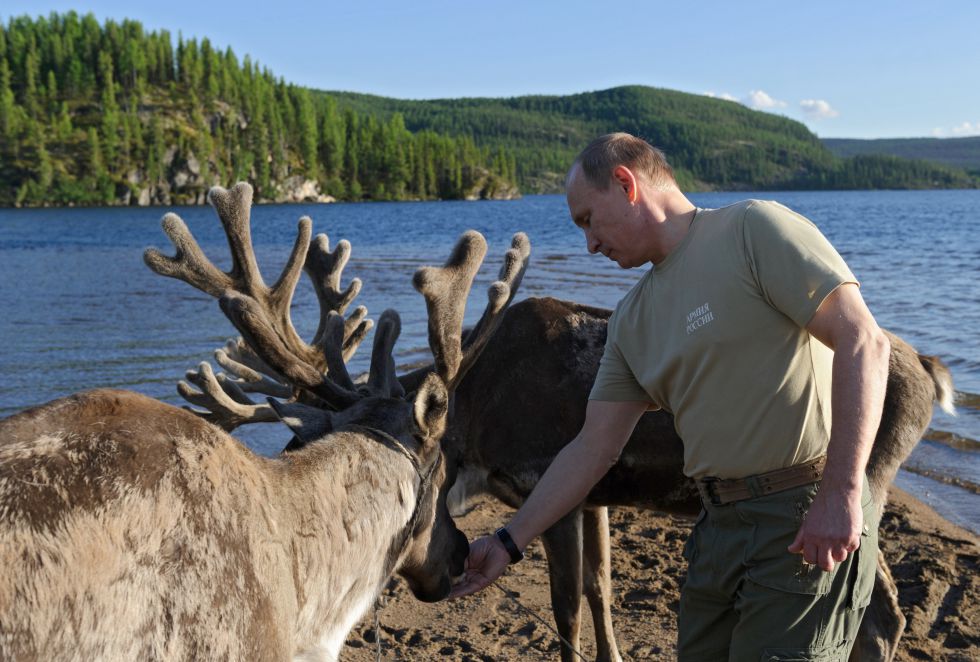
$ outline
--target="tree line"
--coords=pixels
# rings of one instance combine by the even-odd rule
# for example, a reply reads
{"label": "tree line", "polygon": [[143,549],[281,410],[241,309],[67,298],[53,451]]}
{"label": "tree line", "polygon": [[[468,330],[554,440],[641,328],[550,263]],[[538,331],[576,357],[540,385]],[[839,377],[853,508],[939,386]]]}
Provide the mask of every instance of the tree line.
{"label": "tree line", "polygon": [[948,188],[978,186],[978,174],[929,162],[882,157],[837,158],[801,123],[725,100],[635,85],[565,96],[530,96],[502,99],[401,100],[360,94],[313,91],[286,83],[247,57],[214,47],[208,39],[175,39],[165,30],[149,32],[133,20],[99,22],[92,16],[70,12],[37,18],[17,17],[0,26],[0,205],[84,204],[201,202],[210,185],[248,179],[255,187],[259,199],[280,200],[296,182],[314,181],[319,191],[343,200],[437,199],[472,197],[510,197],[518,191],[558,192],[574,155],[596,135],[621,130],[640,135],[665,151],[683,189]]}
{"label": "tree line", "polygon": [[804,124],[776,114],[754,111],[736,102],[676,91],[638,86],[627,86],[563,96],[531,96],[497,99],[398,100],[353,93],[323,93],[337,99],[341,106],[385,117],[401,113],[410,130],[428,129],[472,136],[478,146],[503,148],[516,155],[516,178],[524,191],[552,191],[560,188],[564,172],[576,155],[593,137],[615,131],[626,131],[643,137],[666,153],[682,188],[763,190],[801,188],[905,188],[976,187],[978,177],[959,168],[909,159],[854,159],[836,157]]}
{"label": "tree line", "polygon": [[515,157],[503,148],[479,147],[470,136],[452,136],[434,129],[409,130],[399,113],[385,117],[339,108],[335,100],[285,82],[245,56],[240,61],[231,48],[217,49],[206,39],[176,39],[166,30],[147,32],[137,20],[98,22],[93,15],[71,12],[36,18],[14,17],[0,31],[0,204],[112,204],[142,192],[156,202],[199,202],[210,185],[245,180],[252,182],[259,198],[276,199],[290,176],[315,181],[323,193],[345,200],[430,199],[496,195],[513,189]]}

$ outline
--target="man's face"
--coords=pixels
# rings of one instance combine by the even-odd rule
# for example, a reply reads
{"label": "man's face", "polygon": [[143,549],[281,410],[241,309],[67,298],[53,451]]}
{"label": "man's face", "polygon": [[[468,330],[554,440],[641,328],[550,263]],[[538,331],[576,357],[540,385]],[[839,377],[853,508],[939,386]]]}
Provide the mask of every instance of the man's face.
{"label": "man's face", "polygon": [[567,204],[574,223],[584,231],[588,251],[593,254],[601,253],[624,269],[639,266],[649,261],[638,252],[637,211],[630,202],[627,191],[613,178],[606,191],[599,190],[588,181],[577,164],[570,175],[566,191]]}

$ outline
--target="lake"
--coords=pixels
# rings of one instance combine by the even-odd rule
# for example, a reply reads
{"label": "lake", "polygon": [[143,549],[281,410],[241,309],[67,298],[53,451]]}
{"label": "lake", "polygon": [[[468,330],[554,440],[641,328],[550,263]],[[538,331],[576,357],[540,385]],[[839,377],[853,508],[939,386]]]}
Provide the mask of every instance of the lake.
{"label": "lake", "polygon": [[[156,276],[142,263],[142,250],[150,245],[172,255],[173,247],[158,226],[163,208],[0,209],[0,416],[83,389],[98,387],[128,388],[180,405],[174,384],[235,332],[213,300],[182,282]],[[980,533],[980,213],[980,191],[903,191],[899,192],[842,192],[704,193],[689,196],[699,207],[720,207],[746,197],[778,200],[813,220],[841,252],[862,284],[862,292],[880,325],[902,336],[922,353],[939,355],[952,370],[957,392],[957,417],[937,411],[929,432],[910,457],[896,482],[955,522]],[[374,320],[387,307],[398,309],[404,325],[394,358],[402,365],[427,359],[425,304],[411,286],[411,275],[419,265],[443,262],[458,235],[468,228],[480,230],[490,242],[488,257],[470,299],[467,322],[476,322],[485,302],[485,287],[494,278],[513,232],[529,233],[533,257],[518,298],[549,295],[610,308],[642,274],[642,270],[623,271],[601,256],[588,256],[582,237],[570,221],[562,196],[530,196],[518,201],[379,203],[259,206],[252,211],[253,241],[267,282],[274,282],[291,248],[299,216],[310,215],[316,233],[327,233],[332,245],[346,237],[354,248],[342,283],[357,275],[365,285],[356,302],[367,306]],[[172,208],[185,220],[206,253],[223,270],[231,261],[217,216],[210,207]],[[293,320],[302,337],[311,338],[319,316],[314,295],[305,278],[294,301]],[[261,453],[276,453],[289,435],[277,424],[242,428],[236,434]],[[370,338],[352,362],[352,372],[366,370]]]}

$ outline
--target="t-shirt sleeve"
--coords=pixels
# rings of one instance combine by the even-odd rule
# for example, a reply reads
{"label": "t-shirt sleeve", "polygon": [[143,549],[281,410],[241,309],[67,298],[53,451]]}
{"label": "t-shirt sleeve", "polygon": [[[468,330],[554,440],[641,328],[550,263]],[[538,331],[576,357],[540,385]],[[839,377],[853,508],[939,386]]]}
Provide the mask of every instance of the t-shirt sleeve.
{"label": "t-shirt sleeve", "polygon": [[637,381],[635,376],[626,361],[620,349],[616,336],[616,315],[615,312],[609,322],[606,342],[596,378],[589,396],[589,400],[604,401],[627,402],[641,401],[650,402],[651,398]]}
{"label": "t-shirt sleeve", "polygon": [[858,283],[841,256],[811,221],[781,205],[767,202],[753,202],[748,208],[743,219],[743,244],[749,266],[762,294],[769,304],[786,315],[802,328],[808,324],[824,299],[843,283]]}

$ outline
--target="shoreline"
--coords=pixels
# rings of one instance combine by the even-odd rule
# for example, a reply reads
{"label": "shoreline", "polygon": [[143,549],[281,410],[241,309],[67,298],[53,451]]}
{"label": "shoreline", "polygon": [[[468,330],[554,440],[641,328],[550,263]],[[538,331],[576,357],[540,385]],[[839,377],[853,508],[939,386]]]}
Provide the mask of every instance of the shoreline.
{"label": "shoreline", "polygon": [[[980,657],[980,537],[944,519],[934,509],[899,488],[893,488],[880,525],[881,546],[898,587],[900,607],[908,620],[896,660],[906,662],[923,659],[962,662]],[[449,659],[469,661],[514,660],[557,660],[558,638],[543,624],[536,621],[498,590],[489,589],[461,600],[428,604],[416,601],[400,579],[385,591],[387,604],[380,611],[382,659],[416,660]],[[680,587],[685,576],[681,551],[693,519],[622,507],[610,509],[613,591],[613,622],[623,660],[673,659],[676,619]],[[539,539],[529,546],[527,560],[509,569],[501,582],[522,603],[552,625],[546,563]],[[471,512],[456,521],[470,539],[494,529],[512,510],[490,498],[482,498]],[[340,656],[344,661],[366,662],[377,659],[372,610],[351,633]],[[589,660],[595,655],[593,628],[587,605],[583,602],[580,650]]]}

